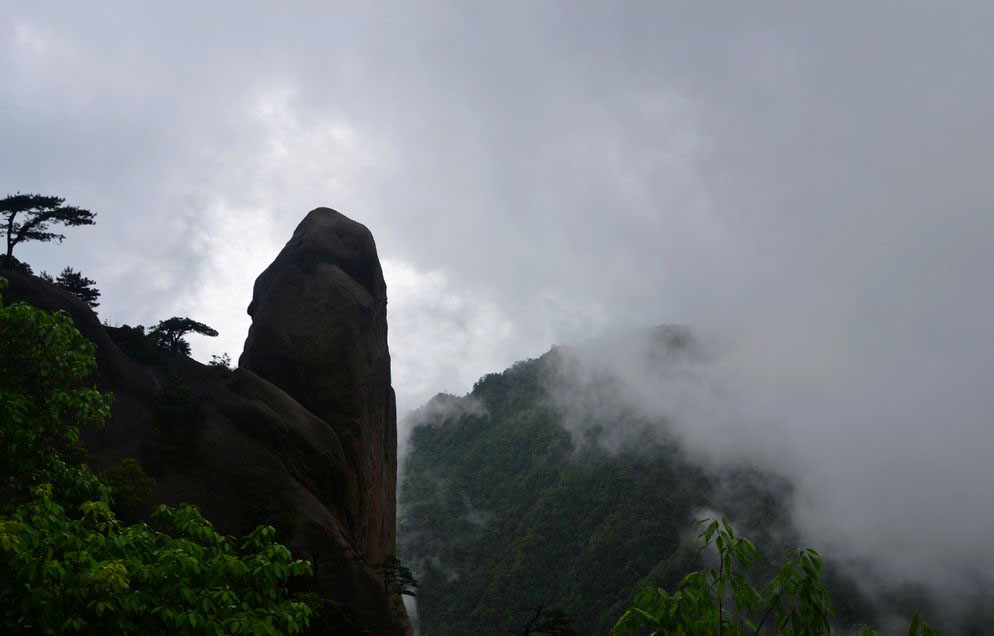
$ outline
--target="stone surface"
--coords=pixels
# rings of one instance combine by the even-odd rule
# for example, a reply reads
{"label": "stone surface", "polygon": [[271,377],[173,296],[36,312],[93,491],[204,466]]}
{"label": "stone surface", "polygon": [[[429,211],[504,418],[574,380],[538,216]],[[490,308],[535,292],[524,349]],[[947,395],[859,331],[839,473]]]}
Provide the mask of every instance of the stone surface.
{"label": "stone surface", "polygon": [[340,439],[356,480],[343,505],[344,521],[362,553],[375,563],[394,553],[395,537],[396,431],[395,397],[391,386],[386,317],[386,288],[372,235],[365,227],[329,208],[317,208],[307,215],[276,259],[257,279],[248,311],[253,321],[239,365],[276,385],[332,427]]}
{"label": "stone surface", "polygon": [[[254,318],[240,369],[227,376],[185,357],[163,354],[142,365],[129,357],[110,337],[117,331],[104,327],[86,304],[34,276],[0,269],[11,284],[4,294],[5,302],[24,301],[43,309],[68,311],[82,334],[97,345],[96,385],[115,394],[111,423],[101,430],[84,432],[94,468],[100,470],[125,457],[136,457],[157,482],[147,500],[124,514],[128,520],[146,519],[154,504],[196,504],[223,534],[243,534],[262,521],[276,525],[279,539],[298,557],[315,563],[317,592],[343,605],[350,621],[330,620],[313,627],[320,633],[394,635],[410,630],[396,599],[387,597],[376,563],[394,552],[396,454],[395,412],[386,338],[385,287],[371,234],[362,226],[329,209],[310,212],[276,260],[258,279],[250,312]],[[155,410],[164,390],[175,377],[191,388],[196,412],[196,434],[182,446],[183,463],[153,461],[159,433]]]}

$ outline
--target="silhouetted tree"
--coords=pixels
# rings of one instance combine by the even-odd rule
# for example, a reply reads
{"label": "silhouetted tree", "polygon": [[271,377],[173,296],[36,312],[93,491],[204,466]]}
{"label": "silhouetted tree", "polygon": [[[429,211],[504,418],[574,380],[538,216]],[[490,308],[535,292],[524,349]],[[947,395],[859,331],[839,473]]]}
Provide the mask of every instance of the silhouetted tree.
{"label": "silhouetted tree", "polygon": [[33,270],[28,263],[23,262],[12,256],[8,259],[0,253],[0,268],[3,268],[28,274],[33,274]]}
{"label": "silhouetted tree", "polygon": [[92,308],[96,308],[99,304],[97,300],[102,293],[94,287],[95,281],[85,277],[79,272],[77,272],[70,267],[66,267],[57,278],[53,278],[44,271],[41,275],[42,278],[56,286],[70,293],[86,303]]}
{"label": "silhouetted tree", "polygon": [[547,611],[544,605],[525,610],[533,614],[521,631],[510,632],[516,636],[579,636],[579,632],[574,628],[566,612],[560,608],[555,608]]}
{"label": "silhouetted tree", "polygon": [[384,579],[385,591],[388,593],[393,593],[415,597],[414,589],[419,585],[412,573],[410,569],[403,565],[395,555],[391,554],[386,556],[384,562],[376,565],[383,575]]}
{"label": "silhouetted tree", "polygon": [[218,335],[217,331],[206,325],[187,317],[172,317],[157,324],[149,334],[160,348],[171,352],[189,355],[190,351],[190,345],[183,337],[190,333],[194,333],[214,337]]}
{"label": "silhouetted tree", "polygon": [[4,266],[10,268],[15,263],[12,252],[15,246],[21,242],[35,240],[45,242],[53,240],[62,241],[66,236],[49,230],[52,224],[61,224],[67,226],[93,225],[95,213],[73,206],[65,206],[63,197],[19,193],[0,199],[0,232],[6,236],[6,251],[3,261]]}
{"label": "silhouetted tree", "polygon": [[145,329],[143,325],[132,327],[128,325],[123,325],[116,327],[105,325],[105,329],[115,343],[131,359],[144,364],[150,364],[156,360],[158,353],[157,343]]}
{"label": "silhouetted tree", "polygon": [[230,355],[226,353],[219,354],[221,355],[214,354],[207,366],[214,370],[222,377],[229,377],[233,372],[232,361]]}

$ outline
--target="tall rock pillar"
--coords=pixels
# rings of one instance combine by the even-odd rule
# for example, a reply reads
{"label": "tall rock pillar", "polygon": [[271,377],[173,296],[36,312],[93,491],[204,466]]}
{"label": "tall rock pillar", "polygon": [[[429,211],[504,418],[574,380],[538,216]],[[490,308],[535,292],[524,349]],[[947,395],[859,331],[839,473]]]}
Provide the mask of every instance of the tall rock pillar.
{"label": "tall rock pillar", "polygon": [[239,364],[279,387],[334,429],[342,443],[353,483],[343,484],[342,523],[352,534],[355,545],[371,563],[380,562],[395,550],[396,480],[396,420],[395,397],[391,384],[386,315],[386,288],[372,235],[366,227],[331,209],[318,207],[306,216],[272,264],[257,278],[248,312],[253,320]]}

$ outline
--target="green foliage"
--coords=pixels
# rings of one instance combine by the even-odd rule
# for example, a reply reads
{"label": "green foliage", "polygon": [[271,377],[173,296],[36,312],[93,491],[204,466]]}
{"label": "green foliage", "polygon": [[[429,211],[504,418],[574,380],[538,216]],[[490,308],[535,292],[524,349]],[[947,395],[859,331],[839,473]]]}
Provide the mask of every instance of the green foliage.
{"label": "green foliage", "polygon": [[66,291],[86,303],[90,308],[96,308],[99,304],[97,300],[101,294],[94,286],[96,281],[85,277],[79,272],[77,272],[70,267],[66,267],[57,278],[53,278],[45,272],[41,273],[41,278]]}
{"label": "green foliage", "polygon": [[0,625],[5,633],[56,630],[63,632],[133,634],[173,633],[192,634],[297,634],[307,627],[312,611],[306,603],[286,597],[288,580],[310,574],[309,563],[293,560],[287,548],[273,542],[274,530],[263,525],[240,542],[218,534],[193,506],[159,507],[154,514],[155,529],[143,524],[126,526],[117,520],[105,501],[88,501],[80,506],[78,515],[71,516],[53,498],[50,485],[34,488],[34,498],[0,521],[0,568],[6,574],[0,582]]}
{"label": "green foliage", "polygon": [[260,469],[232,484],[233,495],[243,502],[246,513],[242,523],[247,529],[261,523],[272,526],[276,529],[278,538],[288,538],[294,535],[297,519],[296,512],[288,493],[293,486],[288,484],[285,477],[269,469]]}
{"label": "green foliage", "polygon": [[292,597],[287,588],[292,579],[309,576],[311,565],[293,559],[286,548],[274,542],[274,528],[262,525],[240,541],[218,534],[193,506],[158,507],[153,516],[154,528],[144,524],[124,525],[109,507],[112,500],[138,496],[148,484],[136,462],[123,462],[106,473],[109,487],[81,464],[80,426],[100,426],[110,415],[110,396],[78,385],[96,368],[92,344],[85,341],[64,312],[48,313],[20,303],[4,306],[0,297],[0,573],[0,633],[176,634],[296,634],[308,627],[313,610],[309,600]]}
{"label": "green foliage", "polygon": [[[443,411],[414,428],[399,491],[399,556],[413,569],[419,581],[418,610],[422,631],[450,636],[518,632],[523,627],[522,609],[541,603],[562,609],[585,634],[607,633],[629,602],[634,591],[649,574],[672,583],[695,564],[696,552],[682,546],[681,535],[696,509],[708,502],[715,488],[709,477],[670,448],[650,444],[609,455],[594,444],[581,446],[563,427],[563,414],[547,399],[548,359],[520,363],[502,374],[492,374],[479,382],[468,401],[442,397]],[[761,492],[754,497],[758,513],[778,520],[775,502]]]}
{"label": "green foliage", "polygon": [[117,510],[126,510],[144,500],[150,493],[155,481],[147,475],[138,462],[131,458],[125,458],[112,466],[100,474],[101,480],[110,488],[111,498],[115,505]]}
{"label": "green foliage", "polygon": [[[783,553],[794,539],[789,513],[790,485],[774,476],[749,467],[705,468],[689,460],[659,425],[641,434],[651,424],[628,412],[604,408],[577,425],[577,410],[565,410],[553,397],[549,387],[562,388],[562,366],[554,351],[538,359],[517,363],[507,371],[482,377],[469,397],[440,396],[426,406],[413,430],[399,490],[399,554],[418,576],[418,615],[423,632],[462,636],[484,633],[519,633],[523,624],[521,609],[541,604],[562,609],[583,634],[607,634],[647,582],[674,590],[687,572],[705,567],[704,555],[685,541],[686,527],[704,509],[721,510],[750,532],[767,556]],[[831,591],[842,625],[873,618],[855,585],[841,578],[828,563],[823,580]],[[624,426],[638,443],[618,443],[609,453],[599,441]],[[778,574],[770,558],[756,560],[749,581]],[[593,382],[592,392],[610,399],[610,384]]]}
{"label": "green foliage", "polygon": [[110,415],[111,396],[80,384],[95,370],[94,346],[83,338],[75,328],[69,315],[63,312],[43,312],[21,302],[5,306],[0,298],[0,473],[4,480],[0,485],[0,499],[26,493],[29,488],[42,482],[59,483],[66,479],[80,486],[80,480],[70,475],[75,470],[68,464],[83,452],[79,437],[80,427],[100,426]]}
{"label": "green foliage", "polygon": [[216,338],[218,332],[205,324],[186,317],[172,317],[157,324],[148,334],[161,349],[174,353],[185,355],[190,355],[190,345],[184,338],[187,334],[196,333]]}
{"label": "green foliage", "polygon": [[746,579],[759,554],[751,542],[735,535],[727,521],[706,519],[699,523],[707,526],[699,535],[703,543],[702,550],[713,545],[716,552],[717,567],[690,573],[682,579],[676,591],[671,595],[661,588],[651,585],[637,595],[633,606],[623,614],[612,631],[612,636],[637,636],[649,627],[654,633],[692,636],[718,633],[733,636],[761,633],[764,626],[783,634],[829,634],[832,611],[827,592],[820,578],[822,563],[816,551],[808,549],[798,550],[773,579],[759,591]]}
{"label": "green foliage", "polygon": [[62,241],[66,236],[50,230],[51,225],[77,226],[94,224],[95,213],[73,206],[64,205],[65,199],[61,197],[18,193],[0,199],[0,233],[6,237],[6,252],[4,260],[9,268],[13,263],[12,253],[15,246],[22,242],[34,240],[44,242],[55,240]]}
{"label": "green foliage", "polygon": [[[701,551],[713,546],[717,566],[687,574],[672,594],[652,584],[636,595],[633,604],[621,617],[611,631],[612,636],[639,636],[646,633],[679,636],[706,636],[717,635],[739,636],[763,634],[800,635],[827,635],[831,633],[832,608],[828,592],[822,581],[822,559],[816,551],[808,548],[796,549],[774,577],[759,590],[750,583],[749,577],[760,556],[751,541],[736,535],[726,519],[698,521],[704,528],[698,536],[702,543]],[[926,624],[922,627],[916,612],[908,635],[939,634]],[[871,629],[863,627],[862,635],[876,634]]]}
{"label": "green foliage", "polygon": [[[934,628],[930,627],[927,621],[922,621],[918,612],[915,612],[910,622],[907,634],[909,636],[940,636],[940,632]],[[859,636],[880,636],[880,633],[867,626],[862,626]]]}

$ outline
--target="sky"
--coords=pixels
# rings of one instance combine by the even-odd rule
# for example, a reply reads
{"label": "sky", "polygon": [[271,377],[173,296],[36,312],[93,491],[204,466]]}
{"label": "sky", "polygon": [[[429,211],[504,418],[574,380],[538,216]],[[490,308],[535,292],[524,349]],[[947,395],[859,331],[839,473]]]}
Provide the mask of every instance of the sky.
{"label": "sky", "polygon": [[16,255],[53,273],[70,264],[97,281],[103,293],[99,315],[112,324],[152,324],[170,315],[189,315],[220,330],[219,338],[192,340],[195,358],[226,352],[236,359],[246,336],[252,284],[312,207],[330,206],[367,225],[375,237],[388,284],[390,344],[400,413],[408,412],[439,391],[465,393],[483,373],[608,330],[668,323],[688,324],[721,344],[720,375],[738,401],[732,409],[775,429],[803,488],[798,514],[815,538],[877,555],[894,539],[913,567],[989,565],[994,522],[994,337],[994,248],[994,6],[987,2],[704,3],[700,2],[134,3],[0,2],[0,191],[57,194],[98,214],[95,227],[71,228],[64,244],[23,245]]}

